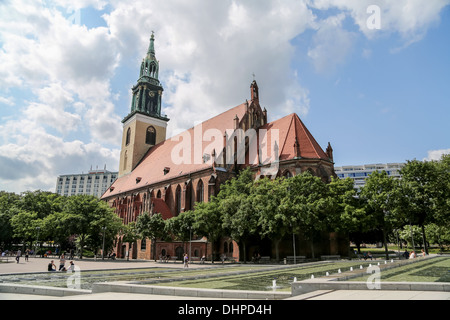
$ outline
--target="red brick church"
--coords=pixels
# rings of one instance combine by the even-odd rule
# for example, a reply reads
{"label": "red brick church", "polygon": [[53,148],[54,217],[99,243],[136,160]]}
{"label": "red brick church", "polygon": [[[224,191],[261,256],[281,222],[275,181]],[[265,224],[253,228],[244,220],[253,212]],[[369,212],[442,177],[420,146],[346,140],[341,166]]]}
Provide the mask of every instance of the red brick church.
{"label": "red brick church", "polygon": [[[333,153],[330,143],[324,152],[296,113],[291,114],[272,122],[267,122],[267,111],[260,106],[258,85],[254,80],[250,86],[250,99],[172,138],[166,139],[166,130],[169,119],[161,114],[161,100],[163,89],[158,79],[159,63],[155,57],[154,38],[152,34],[148,51],[141,65],[139,81],[132,89],[132,100],[131,111],[123,120],[123,138],[120,158],[119,177],[102,196],[122,219],[124,224],[136,221],[138,216],[144,212],[161,213],[164,219],[170,219],[182,212],[194,209],[195,203],[206,202],[220,191],[221,184],[235,176],[238,170],[250,166],[256,179],[262,176],[276,177],[281,176],[291,177],[305,171],[309,171],[327,182],[334,176]],[[180,242],[157,242],[155,247],[151,245],[151,240],[139,240],[135,243],[123,243],[119,237],[115,250],[118,257],[124,257],[127,252],[130,259],[151,259],[167,255],[181,258],[184,252],[188,252],[188,244]],[[222,238],[219,243],[209,243],[205,237],[194,237],[190,245],[191,258],[198,259],[204,255],[210,260],[215,245],[219,254],[239,260],[240,254],[238,245],[229,237]],[[334,235],[326,234],[316,252],[324,254],[336,254],[347,255],[346,239],[341,239]],[[255,251],[271,256],[271,244],[261,244],[255,243],[247,252],[250,258]],[[297,255],[307,255],[310,245],[299,239],[297,245]],[[289,256],[292,245],[291,241],[281,253]]]}

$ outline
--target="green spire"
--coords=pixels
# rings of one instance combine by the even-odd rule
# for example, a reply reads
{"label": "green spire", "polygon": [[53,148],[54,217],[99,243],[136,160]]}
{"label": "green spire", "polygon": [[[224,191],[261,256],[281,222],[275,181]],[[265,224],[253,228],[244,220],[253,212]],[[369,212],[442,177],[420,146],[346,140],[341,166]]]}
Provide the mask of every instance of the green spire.
{"label": "green spire", "polygon": [[159,80],[159,62],[156,58],[155,54],[154,43],[155,37],[152,31],[149,47],[146,55],[143,59],[141,65],[139,78],[136,85],[132,89],[132,94],[133,94],[130,114],[122,121],[124,122],[132,116],[133,114],[138,113],[148,116],[166,121],[169,121],[165,115],[161,115],[161,101],[163,92],[163,88]]}
{"label": "green spire", "polygon": [[[158,80],[159,70],[159,63],[156,58],[155,54],[154,43],[154,34],[153,31],[150,40],[150,42],[147,54],[143,60],[141,65],[140,80],[141,81],[143,77],[149,77],[155,80]],[[143,80],[148,82],[148,79]]]}
{"label": "green spire", "polygon": [[156,59],[155,55],[154,42],[154,33],[152,30],[152,34],[150,40],[150,44],[148,49],[147,56],[148,57],[150,56],[152,59]]}

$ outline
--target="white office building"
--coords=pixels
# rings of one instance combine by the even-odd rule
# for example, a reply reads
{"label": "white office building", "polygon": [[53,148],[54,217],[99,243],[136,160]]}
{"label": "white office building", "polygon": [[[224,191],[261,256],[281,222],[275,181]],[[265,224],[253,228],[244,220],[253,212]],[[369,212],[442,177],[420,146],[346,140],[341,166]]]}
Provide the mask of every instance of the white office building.
{"label": "white office building", "polygon": [[372,172],[376,171],[380,172],[385,170],[389,177],[390,176],[397,178],[401,177],[400,173],[400,169],[405,166],[405,163],[390,163],[386,164],[373,164],[363,165],[349,166],[335,167],[335,172],[340,179],[344,179],[348,177],[354,180],[354,184],[355,188],[359,189],[365,185],[365,180]]}
{"label": "white office building", "polygon": [[88,173],[64,175],[58,176],[56,184],[56,194],[67,196],[84,194],[89,195],[93,195],[100,198],[111,185],[118,177],[118,172],[112,172],[105,170],[90,170]]}

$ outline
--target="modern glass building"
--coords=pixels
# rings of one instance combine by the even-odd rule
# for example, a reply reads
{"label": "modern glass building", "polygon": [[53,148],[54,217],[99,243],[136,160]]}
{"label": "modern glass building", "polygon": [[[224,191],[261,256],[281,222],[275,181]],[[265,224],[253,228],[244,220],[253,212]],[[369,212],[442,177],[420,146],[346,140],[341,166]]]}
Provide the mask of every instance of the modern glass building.
{"label": "modern glass building", "polygon": [[85,174],[71,174],[58,176],[56,184],[56,194],[67,196],[84,194],[89,195],[93,195],[100,198],[111,185],[118,177],[118,172],[111,172],[105,169],[103,170],[91,170]]}
{"label": "modern glass building", "polygon": [[335,167],[335,173],[339,178],[344,179],[348,177],[354,180],[354,184],[355,188],[359,189],[365,185],[365,180],[372,172],[376,171],[380,172],[385,170],[389,177],[390,176],[397,178],[400,178],[400,170],[406,163],[389,163],[387,164],[373,164],[361,165],[349,166]]}

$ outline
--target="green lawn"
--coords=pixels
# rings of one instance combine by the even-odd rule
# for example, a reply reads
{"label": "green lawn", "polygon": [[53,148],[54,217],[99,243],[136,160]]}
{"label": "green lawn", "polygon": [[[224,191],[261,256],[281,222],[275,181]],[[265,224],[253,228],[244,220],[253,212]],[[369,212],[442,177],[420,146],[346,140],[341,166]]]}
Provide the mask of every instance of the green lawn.
{"label": "green lawn", "polygon": [[[450,282],[450,258],[446,257],[439,257],[429,260],[421,261],[405,266],[388,270],[381,271],[381,281],[396,282]],[[369,275],[364,275],[366,276],[352,279],[350,280],[359,281],[365,281]]]}

